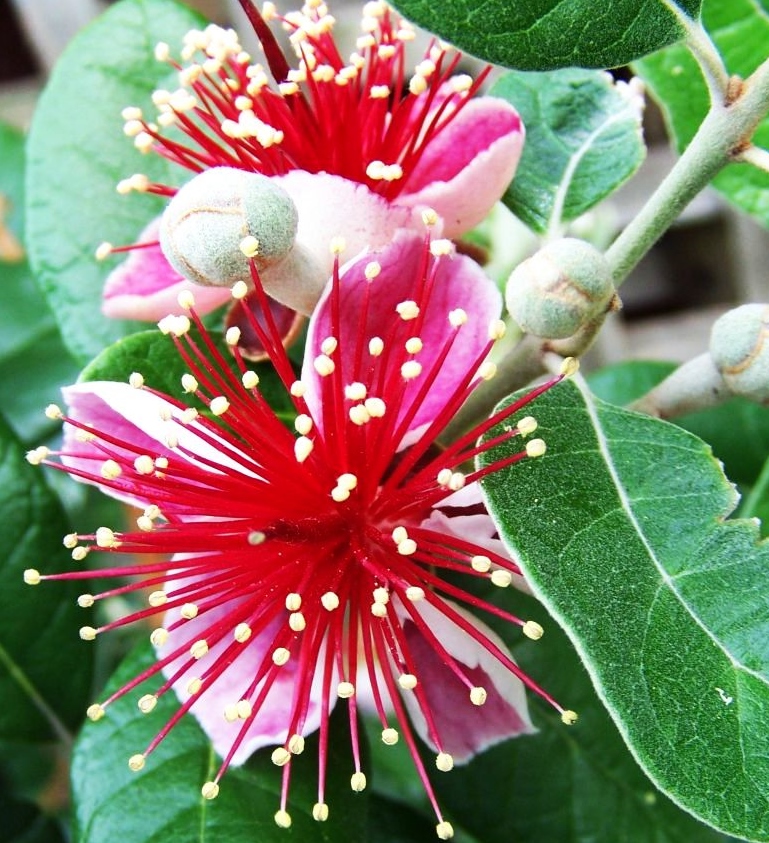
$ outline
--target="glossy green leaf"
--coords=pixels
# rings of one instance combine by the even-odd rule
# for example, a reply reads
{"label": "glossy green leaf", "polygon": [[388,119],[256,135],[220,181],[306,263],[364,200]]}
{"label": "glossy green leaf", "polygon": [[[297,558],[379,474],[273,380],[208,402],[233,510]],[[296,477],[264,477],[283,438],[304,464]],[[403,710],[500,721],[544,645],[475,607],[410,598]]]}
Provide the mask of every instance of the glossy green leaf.
{"label": "glossy green leaf", "polygon": [[[769,734],[765,727],[769,703],[769,596],[767,589],[769,547],[757,544],[757,529],[751,522],[724,522],[737,500],[705,443],[675,426],[617,408],[593,397],[585,387],[566,382],[537,400],[531,410],[549,447],[545,456],[491,476],[484,487],[501,534],[521,562],[531,586],[574,641],[597,690],[639,763],[662,790],[693,814],[726,833],[759,841],[769,840]],[[516,447],[509,443],[487,459]]]}
{"label": "glossy green leaf", "polygon": [[589,679],[568,639],[535,601],[516,591],[496,591],[494,602],[519,615],[536,620],[544,626],[545,636],[536,643],[497,625],[497,631],[511,644],[517,662],[563,704],[580,712],[576,726],[566,727],[551,708],[531,693],[528,705],[538,733],[506,742],[474,758],[470,764],[456,767],[450,774],[435,777],[441,803],[451,819],[484,843],[541,843],[545,841],[569,841],[573,843],[723,843],[731,839],[696,821],[656,790],[637,765],[593,689]]}
{"label": "glossy green leaf", "polygon": [[[140,332],[129,336],[107,348],[81,372],[80,380],[87,381],[104,380],[126,382],[133,372],[140,372],[144,377],[146,385],[171,396],[179,398],[183,397],[181,378],[189,370],[183,359],[177,351],[172,339],[156,330]],[[266,362],[250,367],[260,375],[259,390],[279,417],[293,423],[295,411],[288,395],[271,365]],[[219,334],[211,333],[221,357],[235,369],[234,358]],[[202,409],[203,405],[191,396],[184,396],[190,405]]]}
{"label": "glossy green leaf", "polygon": [[[676,148],[680,151],[688,145],[706,114],[709,106],[708,92],[697,64],[684,46],[676,45],[638,62],[634,68],[647,84],[651,92],[661,105]],[[747,77],[769,54],[769,7],[750,0],[703,0],[702,20],[723,58],[730,74]],[[747,164],[730,164],[715,178],[713,185],[730,201],[769,227],[769,174]],[[769,144],[769,118],[765,117],[756,130],[753,143],[765,149]]]}
{"label": "glossy green leaf", "polygon": [[80,590],[76,584],[41,584],[33,588],[23,583],[23,570],[33,567],[46,574],[66,567],[68,556],[60,541],[70,530],[59,503],[45,484],[43,469],[28,465],[22,447],[8,427],[0,421],[0,521],[3,525],[5,552],[0,566],[3,584],[0,595],[0,738],[18,740],[67,739],[69,730],[82,720],[89,691],[92,667],[91,653],[77,635],[77,628],[87,621],[88,613],[76,605],[76,597]]}
{"label": "glossy green leaf", "polygon": [[[222,781],[220,795],[208,802],[200,794],[201,785],[212,778],[221,762],[192,716],[185,716],[147,760],[145,768],[137,774],[128,769],[127,758],[142,751],[177,708],[174,694],[162,696],[152,714],[143,715],[135,704],[141,695],[157,687],[151,680],[110,706],[102,721],[86,724],[76,745],[71,769],[78,843],[99,843],[120,838],[133,843],[201,843],[212,840],[234,843],[282,843],[288,838],[340,843],[365,841],[368,806],[367,792],[354,793],[350,787],[352,760],[345,728],[346,714],[340,705],[340,717],[333,717],[334,738],[329,745],[327,800],[331,810],[328,822],[316,823],[310,814],[317,799],[317,738],[309,736],[304,752],[292,764],[289,810],[293,821],[290,833],[277,827],[272,817],[279,807],[282,773],[271,761],[269,748],[256,753],[244,766],[230,769]],[[155,658],[148,645],[141,645],[125,659],[104,693],[110,693],[149,666]]]}
{"label": "glossy green leaf", "polygon": [[180,170],[157,156],[140,154],[123,132],[122,108],[133,105],[151,110],[151,93],[167,75],[166,67],[154,59],[154,45],[161,40],[178,44],[186,31],[201,24],[201,19],[185,7],[170,0],[122,0],[73,39],[55,69],[39,101],[30,132],[28,146],[27,239],[31,264],[71,351],[84,364],[106,345],[130,331],[132,326],[104,318],[100,313],[102,285],[108,270],[118,263],[117,257],[99,264],[93,254],[102,241],[129,245],[163,205],[162,201],[145,194],[122,197],[114,190],[118,181],[139,171],[154,180],[178,183]]}
{"label": "glossy green leaf", "polygon": [[641,116],[636,99],[627,87],[617,88],[604,72],[568,69],[539,73],[511,72],[499,79],[490,92],[512,103],[521,114],[527,133],[523,154],[514,180],[503,198],[504,202],[519,218],[536,231],[557,234],[561,224],[574,219],[590,209],[631,177],[643,161],[645,148],[641,134]]}
{"label": "glossy green leaf", "polygon": [[[705,440],[712,448],[715,456],[723,462],[725,472],[732,481],[745,486],[751,486],[757,481],[763,460],[769,453],[769,408],[742,398],[734,398],[718,406],[676,418],[674,422]],[[587,378],[590,387],[598,397],[615,404],[628,404],[644,395],[675,369],[675,364],[661,361],[626,361],[592,373]]]}
{"label": "glossy green leaf", "polygon": [[[55,320],[35,284],[26,259],[14,257],[15,249],[21,249],[24,239],[24,137],[18,130],[0,123],[0,285],[3,291],[3,305],[0,309],[0,402],[12,427],[26,444],[35,444],[54,430],[56,426],[44,416],[42,409],[56,393],[59,385],[76,379],[77,369],[62,343]],[[25,389],[18,389],[22,381]]]}
{"label": "glossy green leaf", "polygon": [[676,12],[695,17],[699,12],[701,0],[550,0],[530,2],[510,2],[506,0],[443,0],[439,3],[429,0],[397,0],[394,4],[409,19],[471,54],[490,62],[522,70],[545,70],[572,66],[602,68],[618,66],[679,40],[683,34]]}

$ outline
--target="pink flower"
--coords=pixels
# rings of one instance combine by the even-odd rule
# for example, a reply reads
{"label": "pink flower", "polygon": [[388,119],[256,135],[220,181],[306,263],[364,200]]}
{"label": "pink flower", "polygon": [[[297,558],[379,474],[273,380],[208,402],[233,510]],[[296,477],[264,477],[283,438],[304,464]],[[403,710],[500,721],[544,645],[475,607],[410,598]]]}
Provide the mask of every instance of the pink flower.
{"label": "pink flower", "polygon": [[[221,165],[283,178],[298,170],[328,179],[315,186],[312,179],[299,179],[283,184],[298,207],[304,231],[323,225],[348,238],[351,227],[359,227],[371,238],[370,247],[379,248],[386,240],[375,241],[380,217],[397,216],[398,224],[419,228],[419,213],[428,206],[441,216],[444,236],[455,238],[479,223],[503,193],[514,174],[523,144],[523,127],[515,109],[500,98],[473,98],[489,69],[476,80],[455,73],[462,55],[433,43],[411,76],[406,71],[405,47],[415,33],[382,2],[366,3],[357,50],[345,61],[332,36],[334,20],[323,3],[308,3],[303,10],[280,17],[269,2],[262,15],[246,0],[241,1],[263,46],[268,67],[252,63],[233,31],[213,26],[186,35],[180,63],[171,57],[169,45],[157,45],[157,57],[178,71],[180,86],[176,91],[157,90],[152,98],[159,111],[154,122],[133,106],[124,110],[125,130],[140,150],[156,152],[196,174]],[[141,256],[112,272],[104,292],[104,314],[118,318],[159,318],[166,312],[167,290],[179,281],[155,246]],[[136,174],[120,183],[119,192],[141,191],[173,197],[175,190]],[[297,67],[292,70],[264,19],[280,20],[297,54]],[[226,300],[210,292],[197,305],[203,313]],[[316,255],[330,275],[332,261],[322,249]],[[157,238],[145,230],[139,242],[154,244]],[[124,250],[104,246],[101,256]]]}
{"label": "pink flower", "polygon": [[[537,639],[543,631],[446,580],[446,571],[506,587],[521,573],[504,549],[483,503],[478,481],[488,474],[544,452],[544,442],[528,438],[537,424],[521,410],[562,378],[551,379],[448,446],[437,445],[441,432],[476,386],[495,372],[487,356],[504,329],[499,292],[470,259],[454,254],[450,243],[402,231],[390,246],[337,265],[311,319],[301,377],[297,380],[273,325],[253,322],[294,406],[293,432],[284,425],[259,392],[259,380],[237,350],[237,332],[228,336],[239,372],[214,348],[186,292],[179,299],[190,315],[170,316],[161,322],[189,366],[181,386],[208,406],[206,415],[147,387],[137,372],[128,383],[82,382],[66,389],[65,440],[57,462],[44,450],[32,451],[30,461],[50,464],[144,509],[135,530],[119,533],[107,528],[64,539],[77,561],[89,553],[151,555],[151,562],[42,577],[34,570],[24,575],[31,585],[43,579],[140,577],[124,590],[152,587],[148,607],[80,634],[86,640],[128,623],[155,617],[156,690],[138,700],[141,711],[151,712],[158,697],[172,690],[199,721],[223,760],[215,778],[203,785],[203,796],[214,798],[225,770],[266,745],[285,774],[276,822],[288,827],[288,769],[298,763],[306,734],[320,731],[320,768],[315,819],[325,820],[324,760],[329,739],[329,712],[340,700],[349,710],[352,740],[351,787],[365,787],[355,724],[357,706],[368,698],[381,721],[383,742],[405,740],[436,814],[438,836],[447,840],[453,833],[436,800],[414,738],[417,734],[435,750],[438,770],[446,771],[493,743],[532,730],[523,689],[531,687],[571,722],[575,719],[522,672],[499,637],[474,616],[477,611],[496,615]],[[465,468],[480,453],[515,439],[521,446],[484,469]],[[92,719],[100,719],[112,702],[135,688],[138,679],[88,710]],[[140,771],[168,728],[128,762]],[[80,598],[86,606],[111,594],[107,591]],[[256,294],[265,305],[266,298],[252,263]],[[232,290],[236,300],[246,293],[240,281]]]}

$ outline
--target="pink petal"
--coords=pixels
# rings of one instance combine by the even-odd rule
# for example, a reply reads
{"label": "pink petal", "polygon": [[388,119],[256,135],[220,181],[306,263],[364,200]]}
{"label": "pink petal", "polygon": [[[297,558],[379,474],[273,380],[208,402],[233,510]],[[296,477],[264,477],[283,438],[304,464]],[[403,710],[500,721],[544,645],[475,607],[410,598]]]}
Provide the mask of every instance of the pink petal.
{"label": "pink petal", "polygon": [[[170,312],[178,312],[177,296],[183,289],[191,289],[194,293],[197,311],[202,314],[208,313],[230,300],[229,289],[202,286],[186,280],[171,267],[157,244],[132,250],[124,262],[114,269],[106,279],[103,292],[102,311],[107,317],[145,321],[157,321]],[[155,242],[158,238],[160,217],[156,217],[140,234],[138,243]]]}
{"label": "pink petal", "polygon": [[[424,238],[402,230],[385,249],[358,256],[342,268],[340,284],[340,326],[336,328],[332,325],[331,284],[327,287],[310,322],[302,374],[307,387],[306,399],[316,419],[320,424],[320,380],[312,364],[325,337],[336,336],[339,346],[334,357],[337,366],[341,366],[343,384],[356,381],[354,353],[360,335],[364,336],[364,346],[372,336],[388,338],[399,321],[396,305],[413,297],[425,251]],[[454,345],[443,363],[433,385],[409,426],[410,433],[433,421],[437,413],[446,406],[448,396],[468,370],[468,361],[481,354],[487,343],[489,323],[500,316],[501,298],[496,287],[475,262],[461,255],[441,257],[437,266],[437,277],[430,300],[422,315],[424,319],[420,333],[424,346],[416,358],[423,366],[423,374],[408,385],[398,410],[400,419],[407,412],[419,390],[420,380],[436,361],[447,339],[454,330],[447,321],[450,311],[462,307],[468,314],[468,322],[459,329]],[[374,259],[381,264],[381,273],[370,283],[365,277],[365,267]],[[366,288],[369,292],[369,304],[365,305]]]}
{"label": "pink petal", "polygon": [[[442,743],[442,751],[450,753],[457,763],[466,762],[474,755],[503,740],[536,731],[529,717],[524,684],[498,662],[488,651],[435,607],[422,600],[417,607],[421,616],[445,648],[460,664],[472,683],[487,690],[487,700],[481,707],[472,704],[467,688],[443,662],[440,656],[402,609],[404,634],[415,665],[415,670]],[[412,692],[403,692],[403,698],[416,731],[425,742],[437,750],[429,736],[425,719]],[[443,601],[509,656],[509,651],[499,637],[488,627],[462,608],[448,601]]]}
{"label": "pink petal", "polygon": [[[219,755],[225,758],[243,725],[243,721],[228,722],[224,717],[225,707],[243,698],[265,659],[270,660],[276,633],[286,625],[281,617],[243,644],[233,642],[231,633],[212,647],[204,657],[194,662],[172,686],[180,702],[186,702],[190,696],[187,690],[190,681],[221,662],[227,649],[235,649],[236,657],[218,678],[205,688],[191,710]],[[279,670],[262,705],[230,762],[235,765],[243,764],[256,750],[266,746],[284,744],[288,738],[287,729],[290,721],[291,703],[300,663],[299,659],[291,659]],[[158,658],[164,658],[182,645],[187,650],[198,639],[205,638],[208,630],[238,608],[238,602],[232,601],[227,604],[204,611],[171,632],[166,644],[156,648]],[[306,717],[301,733],[305,736],[319,729],[322,713],[322,682],[319,670],[314,674]],[[162,669],[165,677],[171,677],[191,658],[186,654]],[[165,628],[180,619],[179,608],[167,612],[164,621]],[[182,583],[171,583],[165,589],[169,594]],[[324,661],[322,648],[317,664]],[[191,580],[185,580],[183,585],[189,585]]]}
{"label": "pink petal", "polygon": [[514,175],[523,146],[524,129],[517,111],[502,99],[487,96],[468,102],[454,120],[429,143],[416,167],[412,172],[398,201],[413,208],[431,207],[443,218],[445,237],[456,238],[482,221],[494,205],[503,195]]}

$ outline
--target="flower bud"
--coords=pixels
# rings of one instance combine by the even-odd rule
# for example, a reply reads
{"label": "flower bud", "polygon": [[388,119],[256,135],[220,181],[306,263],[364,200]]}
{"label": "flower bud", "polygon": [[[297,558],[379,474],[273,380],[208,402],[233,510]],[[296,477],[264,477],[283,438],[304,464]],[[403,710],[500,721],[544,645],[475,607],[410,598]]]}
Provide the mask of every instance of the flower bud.
{"label": "flower bud", "polygon": [[711,331],[710,346],[710,355],[723,380],[732,393],[760,402],[769,401],[769,328],[769,304],[746,304],[727,312],[715,322]]}
{"label": "flower bud", "polygon": [[524,331],[546,339],[562,339],[573,336],[578,330],[606,312],[615,292],[610,269],[602,254],[588,243],[572,238],[565,238],[548,245],[520,264],[511,275],[506,286],[506,304],[512,317]]}
{"label": "flower bud", "polygon": [[160,231],[160,244],[167,260],[184,277],[206,286],[230,286],[237,281],[250,279],[249,257],[253,257],[259,270],[272,266],[286,257],[293,248],[299,218],[294,203],[285,190],[267,176],[227,167],[217,167],[200,173],[178,191],[169,203],[161,218]]}

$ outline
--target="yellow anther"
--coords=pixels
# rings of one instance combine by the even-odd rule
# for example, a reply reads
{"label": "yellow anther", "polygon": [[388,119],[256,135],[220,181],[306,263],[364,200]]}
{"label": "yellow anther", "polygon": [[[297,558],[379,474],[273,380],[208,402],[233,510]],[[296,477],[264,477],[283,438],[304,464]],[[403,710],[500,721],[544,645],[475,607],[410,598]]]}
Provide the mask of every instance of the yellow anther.
{"label": "yellow anther", "polygon": [[189,602],[184,604],[180,609],[180,614],[183,619],[188,620],[194,619],[198,615],[199,607],[193,603]]}
{"label": "yellow anther", "polygon": [[93,606],[95,602],[94,595],[87,593],[78,596],[77,601],[78,606],[82,608],[89,608]]}
{"label": "yellow anther", "polygon": [[522,628],[524,635],[533,640],[538,640],[544,635],[544,628],[539,624],[531,620],[525,622]]}
{"label": "yellow anther", "polygon": [[200,639],[192,644],[189,651],[192,658],[198,660],[204,657],[208,653],[209,649],[207,641],[204,639]]}
{"label": "yellow anther", "polygon": [[288,829],[291,825],[292,822],[290,814],[286,811],[281,809],[275,813],[274,818],[275,823],[281,828]]}
{"label": "yellow anther", "polygon": [[527,436],[534,432],[537,428],[538,424],[535,418],[530,416],[528,416],[519,420],[516,425],[517,429],[522,436]]}
{"label": "yellow anther", "polygon": [[249,258],[253,258],[257,256],[259,252],[259,241],[256,237],[249,235],[240,240],[239,248],[244,255]]}
{"label": "yellow anther", "polygon": [[396,729],[389,727],[382,730],[381,736],[382,742],[386,745],[391,746],[397,744],[399,740],[399,735]]}
{"label": "yellow anther", "polygon": [[398,683],[401,688],[405,690],[413,690],[417,686],[418,682],[417,677],[413,674],[405,673],[398,676]]}
{"label": "yellow anther", "polygon": [[460,308],[458,308],[449,312],[449,317],[448,315],[449,322],[452,327],[459,327],[467,323],[468,316],[465,310]]}
{"label": "yellow anther", "polygon": [[568,357],[563,360],[560,369],[560,373],[566,377],[570,377],[577,373],[579,369],[579,362],[576,358]]}
{"label": "yellow anther", "polygon": [[450,822],[443,820],[436,825],[436,831],[437,835],[440,840],[448,840],[454,838],[454,829]]}
{"label": "yellow anther", "polygon": [[220,789],[218,784],[213,781],[207,781],[201,788],[201,793],[204,798],[208,800],[211,800],[217,797]]}
{"label": "yellow anther", "polygon": [[290,653],[289,650],[283,647],[279,647],[274,650],[272,654],[272,660],[275,665],[280,666],[285,665],[288,661],[290,657]]}
{"label": "yellow anther", "polygon": [[300,754],[304,751],[305,745],[305,740],[303,736],[299,734],[293,734],[289,739],[287,747],[290,753],[294,755]]}
{"label": "yellow anther", "polygon": [[165,604],[168,599],[167,595],[164,591],[158,590],[152,592],[148,597],[148,602],[151,607],[157,608]]}
{"label": "yellow anther", "polygon": [[79,631],[79,635],[81,639],[87,641],[91,641],[95,639],[99,631],[93,627],[89,626],[82,626]]}
{"label": "yellow anther", "polygon": [[241,381],[244,387],[250,390],[256,388],[260,381],[259,376],[253,370],[246,370],[241,377]]}
{"label": "yellow anther", "polygon": [[350,781],[352,790],[355,792],[362,792],[366,787],[367,782],[365,774],[357,770],[351,777]]}
{"label": "yellow anther", "polygon": [[490,570],[491,562],[489,557],[482,555],[476,555],[471,558],[471,567],[477,572],[482,573],[486,573]]}
{"label": "yellow anther", "polygon": [[185,289],[180,291],[177,297],[177,301],[180,307],[185,310],[191,310],[195,305],[195,301],[194,296],[191,290]]}
{"label": "yellow anther", "polygon": [[150,637],[150,642],[156,647],[161,647],[167,642],[169,635],[168,631],[162,627],[158,627],[151,632]]}
{"label": "yellow anther", "polygon": [[512,581],[512,576],[510,572],[503,569],[497,569],[492,572],[490,576],[491,583],[502,588],[508,587]]}
{"label": "yellow anther", "polygon": [[91,722],[96,722],[104,717],[105,713],[105,708],[101,704],[95,703],[88,707],[86,711],[86,715]]}
{"label": "yellow anther", "polygon": [[320,599],[323,607],[328,611],[332,611],[339,607],[340,602],[338,595],[335,593],[330,591],[323,594]]}
{"label": "yellow anther", "polygon": [[470,689],[470,699],[473,705],[481,706],[487,701],[487,692],[485,688],[477,686]]}
{"label": "yellow anther", "polygon": [[546,445],[543,439],[532,439],[526,443],[525,449],[528,457],[533,458],[540,457],[544,455],[546,451]]}
{"label": "yellow anther", "polygon": [[24,570],[23,574],[23,578],[24,582],[28,585],[38,585],[41,581],[41,577],[40,573],[37,569],[29,568]]}
{"label": "yellow anther", "polygon": [[347,681],[343,681],[338,684],[337,689],[337,693],[338,697],[344,699],[348,699],[352,697],[355,693],[355,689],[353,684]]}
{"label": "yellow anther", "polygon": [[319,802],[313,805],[312,812],[313,819],[319,822],[324,822],[328,819],[329,813],[328,804]]}
{"label": "yellow anther", "polygon": [[564,710],[561,714],[561,718],[562,722],[566,725],[574,725],[578,719],[578,715],[575,711],[571,710]]}
{"label": "yellow anther", "polygon": [[249,640],[252,634],[252,630],[248,624],[244,622],[240,622],[236,627],[233,633],[234,640],[240,643],[244,643]]}
{"label": "yellow anther", "polygon": [[448,772],[452,770],[454,766],[454,760],[451,754],[443,752],[440,752],[436,758],[436,765],[437,769],[443,772]]}
{"label": "yellow anther", "polygon": [[248,292],[248,286],[244,281],[240,280],[233,285],[231,289],[231,294],[233,298],[237,300],[241,300],[247,296]]}
{"label": "yellow anther", "polygon": [[405,594],[408,600],[412,602],[419,602],[425,598],[425,594],[424,590],[420,587],[416,586],[411,586],[406,589]]}
{"label": "yellow anther", "polygon": [[141,771],[144,768],[146,760],[144,754],[134,754],[129,758],[128,763],[129,769],[135,772]]}
{"label": "yellow anther", "polygon": [[209,408],[213,415],[220,416],[227,412],[230,406],[230,403],[225,396],[217,396],[210,401]]}
{"label": "yellow anther", "polygon": [[139,709],[142,713],[147,714],[153,711],[157,704],[158,700],[157,696],[153,694],[145,694],[138,700],[137,705]]}

